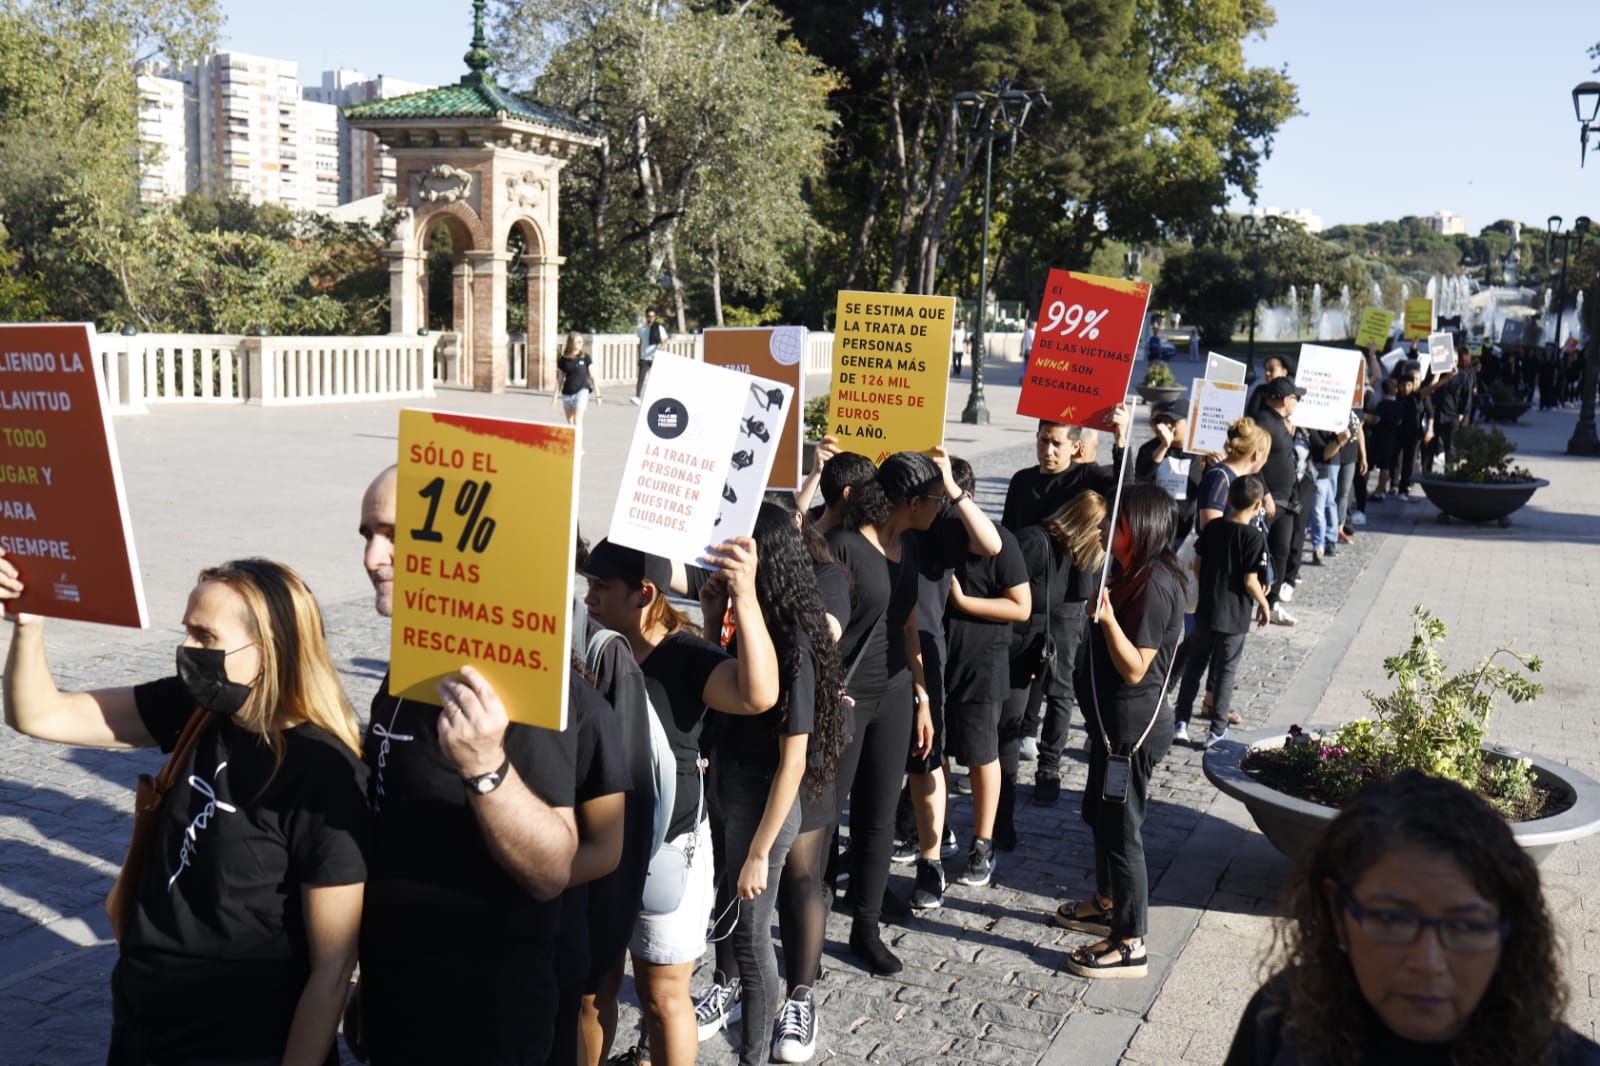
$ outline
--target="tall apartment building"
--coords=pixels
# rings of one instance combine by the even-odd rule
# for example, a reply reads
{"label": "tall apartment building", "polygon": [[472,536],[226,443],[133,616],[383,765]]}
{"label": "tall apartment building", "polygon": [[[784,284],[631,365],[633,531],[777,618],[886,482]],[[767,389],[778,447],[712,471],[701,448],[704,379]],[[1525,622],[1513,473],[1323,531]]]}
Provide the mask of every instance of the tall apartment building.
{"label": "tall apartment building", "polygon": [[1464,217],[1449,211],[1442,210],[1432,215],[1426,216],[1423,220],[1432,230],[1442,235],[1465,235],[1467,231],[1467,225]]}
{"label": "tall apartment building", "polygon": [[[383,151],[377,137],[368,132],[352,129],[345,124],[341,113],[339,124],[340,154],[340,203],[348,203],[375,195],[394,196],[396,172],[393,158]],[[404,81],[381,75],[373,79],[358,71],[340,69],[323,72],[321,85],[308,87],[304,91],[307,99],[343,108],[426,90],[434,86]]]}
{"label": "tall apartment building", "polygon": [[136,74],[136,89],[138,104],[138,127],[139,197],[145,203],[167,203],[181,199],[190,188],[187,122],[190,109],[186,101],[186,88],[183,81],[169,77],[158,67]]}

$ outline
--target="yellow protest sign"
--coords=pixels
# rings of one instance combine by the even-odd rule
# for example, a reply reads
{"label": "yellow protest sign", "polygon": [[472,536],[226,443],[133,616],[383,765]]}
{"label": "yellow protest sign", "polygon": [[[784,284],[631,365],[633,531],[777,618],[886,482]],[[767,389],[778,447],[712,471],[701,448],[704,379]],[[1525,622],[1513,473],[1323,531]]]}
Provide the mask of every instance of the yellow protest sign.
{"label": "yellow protest sign", "polygon": [[879,462],[896,451],[923,451],[942,444],[955,302],[953,297],[850,291],[841,291],[837,298],[829,427],[842,449],[866,455]]}
{"label": "yellow protest sign", "polygon": [[1433,301],[1427,298],[1407,299],[1404,305],[1404,323],[1402,340],[1426,339],[1434,330]]}
{"label": "yellow protest sign", "polygon": [[1394,313],[1383,308],[1369,307],[1363,312],[1355,339],[1355,346],[1362,349],[1369,348],[1380,349],[1386,342],[1393,324]]}
{"label": "yellow protest sign", "polygon": [[400,416],[390,677],[390,694],[437,705],[436,683],[468,663],[481,671],[497,691],[511,720],[557,730],[565,728],[578,492],[576,432],[573,427],[405,409]]}

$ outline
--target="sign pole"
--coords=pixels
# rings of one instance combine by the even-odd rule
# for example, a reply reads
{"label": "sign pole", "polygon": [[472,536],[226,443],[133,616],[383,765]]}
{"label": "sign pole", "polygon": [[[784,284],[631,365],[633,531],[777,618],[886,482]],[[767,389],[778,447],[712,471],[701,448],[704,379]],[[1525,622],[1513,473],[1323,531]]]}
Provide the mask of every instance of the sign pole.
{"label": "sign pole", "polygon": [[[1128,440],[1118,467],[1117,482],[1109,518],[1107,540],[1101,575],[1096,594],[1094,620],[1097,624],[1100,619],[1100,592],[1105,589],[1113,556],[1112,549],[1116,534],[1121,499],[1125,485],[1128,460],[1133,450],[1132,429],[1132,407],[1128,406],[1129,422]],[[1129,395],[1123,403],[1128,404],[1134,399]]]}

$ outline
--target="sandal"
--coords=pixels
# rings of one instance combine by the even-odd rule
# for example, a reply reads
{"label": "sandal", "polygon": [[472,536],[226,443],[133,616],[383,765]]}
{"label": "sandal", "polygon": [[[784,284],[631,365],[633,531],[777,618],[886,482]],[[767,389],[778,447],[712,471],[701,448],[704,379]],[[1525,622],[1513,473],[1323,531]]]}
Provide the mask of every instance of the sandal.
{"label": "sandal", "polygon": [[[1109,935],[1113,907],[1102,907],[1097,896],[1091,895],[1087,900],[1069,900],[1058,907],[1053,916],[1054,924],[1062,928],[1077,931]],[[1080,913],[1080,909],[1086,906],[1091,909],[1087,915]]]}
{"label": "sandal", "polygon": [[[1145,977],[1148,971],[1148,954],[1142,942],[1135,944],[1120,943],[1114,946],[1108,945],[1103,953],[1097,956],[1092,947],[1082,947],[1075,949],[1067,955],[1066,964],[1069,971],[1078,976],[1093,979],[1137,979]],[[1142,952],[1136,958],[1133,953],[1136,949]]]}
{"label": "sandal", "polygon": [[1233,726],[1245,724],[1243,718],[1236,712],[1230,710],[1227,715],[1227,724]]}

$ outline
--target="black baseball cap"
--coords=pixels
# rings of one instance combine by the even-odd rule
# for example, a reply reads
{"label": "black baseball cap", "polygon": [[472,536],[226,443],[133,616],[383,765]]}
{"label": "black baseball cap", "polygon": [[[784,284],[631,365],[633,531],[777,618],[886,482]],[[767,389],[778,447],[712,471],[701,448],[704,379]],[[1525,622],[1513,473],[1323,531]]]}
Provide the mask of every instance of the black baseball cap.
{"label": "black baseball cap", "polygon": [[670,588],[671,564],[667,559],[635,549],[615,544],[607,539],[603,539],[591,549],[582,571],[585,577],[602,580],[615,579],[630,581],[649,581],[662,591]]}
{"label": "black baseball cap", "polygon": [[1306,394],[1306,390],[1296,386],[1292,378],[1286,376],[1274,379],[1263,386],[1265,398],[1282,400],[1292,395],[1298,398],[1303,398]]}

